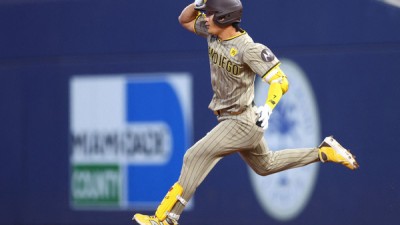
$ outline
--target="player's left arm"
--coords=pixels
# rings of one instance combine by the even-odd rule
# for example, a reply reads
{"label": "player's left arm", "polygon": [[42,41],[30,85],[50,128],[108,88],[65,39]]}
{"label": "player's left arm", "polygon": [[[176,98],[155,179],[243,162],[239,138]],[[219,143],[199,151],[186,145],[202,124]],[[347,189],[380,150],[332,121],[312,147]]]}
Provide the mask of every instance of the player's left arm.
{"label": "player's left arm", "polygon": [[264,103],[270,108],[271,112],[276,106],[281,99],[281,98],[288,90],[289,86],[289,82],[285,73],[281,70],[280,66],[280,62],[270,49],[264,45],[257,43],[252,43],[247,47],[243,56],[243,60],[252,70],[252,71],[261,76],[262,80],[270,85],[266,102]]}
{"label": "player's left arm", "polygon": [[286,76],[280,67],[280,62],[270,50],[265,46],[261,44],[257,43],[250,43],[243,56],[244,61],[255,73],[260,75],[264,81],[270,85],[268,92],[267,98],[265,104],[259,107],[257,111],[259,115],[259,120],[260,124],[263,129],[268,129],[268,120],[273,110],[279,102],[284,94],[288,91],[289,86],[289,82]]}
{"label": "player's left arm", "polygon": [[273,109],[274,109],[284,94],[288,91],[289,85],[288,80],[286,76],[280,68],[280,62],[270,70],[262,76],[264,81],[270,84],[268,92],[267,99],[264,105],[259,107],[256,112],[260,115],[256,124],[260,126],[265,130],[268,128],[268,121]]}
{"label": "player's left arm", "polygon": [[288,91],[289,87],[289,82],[286,75],[285,74],[281,69],[280,67],[280,63],[279,63],[262,76],[263,81],[269,84],[270,84],[266,102],[264,103],[266,104],[270,107],[271,111],[273,110],[281,99],[284,94]]}

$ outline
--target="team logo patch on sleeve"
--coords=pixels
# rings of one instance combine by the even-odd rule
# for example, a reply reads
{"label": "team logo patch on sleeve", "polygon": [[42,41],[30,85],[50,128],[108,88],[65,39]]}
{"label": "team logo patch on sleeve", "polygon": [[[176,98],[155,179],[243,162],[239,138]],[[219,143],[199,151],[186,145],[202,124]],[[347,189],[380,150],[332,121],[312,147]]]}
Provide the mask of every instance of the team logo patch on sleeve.
{"label": "team logo patch on sleeve", "polygon": [[275,57],[273,53],[269,50],[268,49],[264,49],[261,53],[261,57],[264,61],[269,62],[270,62],[275,59]]}

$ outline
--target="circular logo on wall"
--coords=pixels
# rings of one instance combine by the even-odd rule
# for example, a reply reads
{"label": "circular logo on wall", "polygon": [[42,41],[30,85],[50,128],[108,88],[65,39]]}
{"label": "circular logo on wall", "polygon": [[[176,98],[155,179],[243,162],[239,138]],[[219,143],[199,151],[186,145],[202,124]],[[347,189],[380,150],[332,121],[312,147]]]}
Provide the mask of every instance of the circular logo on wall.
{"label": "circular logo on wall", "polygon": [[[292,61],[285,59],[281,59],[281,66],[282,69],[288,77],[289,83],[289,91],[286,93],[272,113],[269,123],[269,128],[264,134],[270,150],[277,151],[284,149],[316,147],[320,144],[320,125],[317,105],[312,88],[309,83],[306,76],[300,67]],[[250,177],[254,191],[261,206],[267,214],[279,221],[286,221],[291,220],[301,213],[308,201],[314,188],[316,181],[318,169],[318,164],[314,163],[307,166],[284,171],[264,177],[256,174],[249,166]],[[255,90],[256,90],[255,101],[257,105],[264,105],[268,91],[268,85],[257,78]]]}

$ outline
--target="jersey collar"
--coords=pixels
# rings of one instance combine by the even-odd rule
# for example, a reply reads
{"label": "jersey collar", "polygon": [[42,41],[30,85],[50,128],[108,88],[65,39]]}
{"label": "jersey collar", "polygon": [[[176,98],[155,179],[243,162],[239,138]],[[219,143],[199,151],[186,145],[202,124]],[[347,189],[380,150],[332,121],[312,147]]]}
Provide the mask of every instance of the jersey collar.
{"label": "jersey collar", "polygon": [[229,38],[223,40],[219,39],[221,41],[228,41],[234,39],[247,33],[246,31],[242,30],[240,33]]}

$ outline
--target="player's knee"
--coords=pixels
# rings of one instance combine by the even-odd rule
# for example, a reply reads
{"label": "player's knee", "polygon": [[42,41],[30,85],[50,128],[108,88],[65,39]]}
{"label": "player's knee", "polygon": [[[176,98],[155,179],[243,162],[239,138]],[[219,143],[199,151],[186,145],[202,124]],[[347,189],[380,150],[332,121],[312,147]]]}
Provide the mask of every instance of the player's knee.
{"label": "player's knee", "polygon": [[187,151],[184,155],[183,162],[185,165],[190,164],[190,162],[191,162],[193,158],[191,152],[192,151]]}
{"label": "player's knee", "polygon": [[267,168],[258,168],[253,170],[257,173],[255,174],[257,174],[261,176],[267,176],[271,174],[271,171]]}
{"label": "player's knee", "polygon": [[199,155],[200,154],[196,154],[196,150],[195,148],[191,148],[184,154],[183,163],[186,165],[191,164],[192,161],[193,163],[193,161],[198,159]]}
{"label": "player's knee", "polygon": [[273,151],[269,151],[268,154],[259,157],[263,157],[258,160],[258,161],[263,163],[256,165],[252,165],[252,170],[253,168],[254,172],[261,176],[266,176],[275,173],[275,167],[273,157],[274,152]]}

